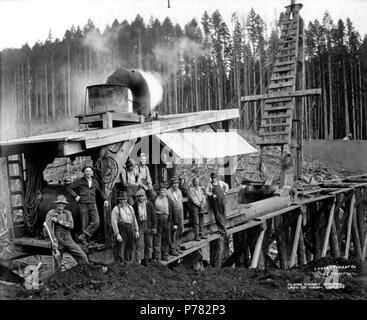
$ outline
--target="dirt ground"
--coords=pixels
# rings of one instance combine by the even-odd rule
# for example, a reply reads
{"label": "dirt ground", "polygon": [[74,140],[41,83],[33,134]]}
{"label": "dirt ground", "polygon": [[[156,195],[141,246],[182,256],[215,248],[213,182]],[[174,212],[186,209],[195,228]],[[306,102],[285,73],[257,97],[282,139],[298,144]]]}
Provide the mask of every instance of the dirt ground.
{"label": "dirt ground", "polygon": [[[91,299],[124,300],[142,300],[146,299],[161,300],[292,300],[363,300],[367,299],[367,276],[366,267],[353,262],[340,259],[323,258],[309,265],[298,267],[287,271],[275,269],[262,270],[256,269],[251,270],[243,268],[224,268],[220,269],[208,267],[202,271],[198,271],[180,266],[171,268],[155,263],[147,267],[133,264],[123,266],[114,264],[106,268],[94,265],[78,265],[67,270],[53,274],[38,290],[27,290],[14,285],[7,285],[0,282],[0,298],[4,299],[49,300],[87,300]],[[330,265],[338,265],[339,281],[345,287],[338,289],[327,289],[322,285],[325,281],[324,274],[325,267]],[[297,284],[304,286],[296,288]],[[319,289],[314,287],[320,285]]]}

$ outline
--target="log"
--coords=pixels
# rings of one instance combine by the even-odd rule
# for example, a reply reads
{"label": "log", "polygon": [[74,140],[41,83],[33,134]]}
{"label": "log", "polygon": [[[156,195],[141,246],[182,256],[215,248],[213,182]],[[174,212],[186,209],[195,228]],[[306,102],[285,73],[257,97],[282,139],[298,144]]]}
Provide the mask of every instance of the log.
{"label": "log", "polygon": [[348,259],[349,255],[350,244],[351,238],[351,232],[353,220],[353,215],[354,213],[356,198],[354,193],[353,195],[350,202],[349,211],[349,216],[347,230],[347,234],[345,251],[344,258],[347,259]]}
{"label": "log", "polygon": [[336,198],[334,198],[331,208],[330,207],[328,222],[325,234],[323,246],[322,250],[321,257],[325,257],[326,255],[329,243],[330,233],[331,232],[332,224],[334,220],[334,215],[336,202]]}
{"label": "log", "polygon": [[300,237],[301,230],[303,217],[302,213],[301,212],[298,216],[295,234],[293,244],[289,268],[293,267],[295,264],[297,251]]}

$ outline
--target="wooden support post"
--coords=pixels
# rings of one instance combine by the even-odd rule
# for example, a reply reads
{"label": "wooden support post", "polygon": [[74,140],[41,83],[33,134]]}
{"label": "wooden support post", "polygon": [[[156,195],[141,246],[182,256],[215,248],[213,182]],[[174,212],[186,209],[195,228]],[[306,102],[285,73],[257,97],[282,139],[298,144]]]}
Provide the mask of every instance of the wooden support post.
{"label": "wooden support post", "polygon": [[329,243],[329,239],[333,221],[334,221],[334,215],[336,202],[336,198],[334,198],[333,202],[330,209],[329,214],[328,222],[325,234],[323,246],[322,250],[321,257],[325,257],[326,255]]}
{"label": "wooden support post", "polygon": [[293,244],[289,267],[291,268],[292,267],[295,265],[296,257],[298,247],[300,236],[302,225],[303,216],[301,212],[298,216],[295,234]]}
{"label": "wooden support post", "polygon": [[333,257],[338,258],[340,257],[340,250],[338,236],[336,224],[335,220],[332,221],[331,231],[331,235],[330,244]]}
{"label": "wooden support post", "polygon": [[210,255],[211,265],[214,267],[220,267],[222,263],[223,251],[223,237],[221,237],[217,239],[210,242]]}
{"label": "wooden support post", "polygon": [[[284,235],[281,233],[279,233],[276,238],[278,254],[279,258],[280,266],[282,269],[286,269],[287,267],[287,255],[286,244],[284,240]],[[282,217],[280,216],[276,216],[275,218],[274,216],[274,221],[275,229],[278,229],[281,224],[282,220]]]}
{"label": "wooden support post", "polygon": [[306,253],[306,251],[304,241],[304,236],[301,228],[299,240],[298,253],[298,265],[302,265],[307,264]]}
{"label": "wooden support post", "polygon": [[321,221],[320,212],[318,208],[318,203],[315,203],[315,204],[311,206],[312,210],[311,218],[312,224],[313,239],[314,253],[313,251],[314,256],[313,259],[318,260],[321,256],[322,250],[320,232],[320,227]]}
{"label": "wooden support post", "polygon": [[[235,181],[234,177],[231,173],[232,169],[231,166],[233,166],[234,162],[234,157],[225,157],[224,162],[225,164],[228,163],[228,167],[224,168],[225,172],[227,171],[227,174],[225,174],[224,179],[227,184],[228,184],[230,189],[236,188],[235,187]],[[224,132],[229,132],[230,128],[230,124],[229,120],[227,120],[222,122],[222,128],[226,131]]]}
{"label": "wooden support post", "polygon": [[[366,208],[364,203],[362,202],[357,208],[357,222],[360,238],[360,244],[362,249],[365,241],[365,225],[364,220],[365,212]],[[363,192],[362,195],[363,197]]]}
{"label": "wooden support post", "polygon": [[112,115],[112,113],[111,112],[107,112],[102,115],[103,129],[106,129],[113,128]]}
{"label": "wooden support post", "polygon": [[353,216],[355,207],[356,198],[354,192],[350,202],[349,211],[349,216],[347,230],[347,234],[345,251],[344,258],[347,259],[348,259],[349,255],[350,244],[351,238],[351,233],[353,220]]}
{"label": "wooden support post", "polygon": [[367,245],[367,227],[366,230],[364,241],[362,253],[362,260],[364,261],[366,257]]}
{"label": "wooden support post", "polygon": [[355,257],[360,260],[362,259],[362,251],[360,241],[359,230],[358,230],[356,214],[354,214],[352,220],[352,230],[353,242]]}
{"label": "wooden support post", "polygon": [[266,229],[266,224],[265,222],[262,226],[262,230],[261,230],[259,235],[257,239],[253,255],[251,263],[250,268],[256,268],[258,264],[263,242],[264,236]]}

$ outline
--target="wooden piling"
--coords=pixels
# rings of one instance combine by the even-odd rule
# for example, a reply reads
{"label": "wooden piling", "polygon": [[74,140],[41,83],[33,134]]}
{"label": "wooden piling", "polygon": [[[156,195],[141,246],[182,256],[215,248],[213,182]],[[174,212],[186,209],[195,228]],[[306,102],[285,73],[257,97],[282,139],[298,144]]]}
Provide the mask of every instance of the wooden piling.
{"label": "wooden piling", "polygon": [[334,258],[336,258],[340,257],[340,249],[338,237],[337,229],[335,220],[332,221],[331,232],[330,245],[332,254]]}
{"label": "wooden piling", "polygon": [[367,227],[366,229],[365,237],[362,253],[362,260],[364,261],[366,257],[367,245]]}
{"label": "wooden piling", "polygon": [[329,214],[328,222],[325,234],[323,246],[322,250],[321,257],[325,257],[326,255],[329,243],[330,233],[331,232],[332,224],[334,220],[334,214],[336,202],[336,198],[334,198],[333,202],[330,209]]}
{"label": "wooden piling", "polygon": [[351,233],[353,220],[353,216],[355,207],[356,198],[354,192],[353,195],[350,201],[349,210],[349,215],[347,229],[347,234],[345,251],[344,258],[347,259],[348,259],[349,255],[350,244],[351,238]]}
{"label": "wooden piling", "polygon": [[295,264],[297,251],[299,242],[302,224],[302,222],[303,216],[301,212],[298,217],[297,222],[295,234],[293,244],[290,261],[290,265],[289,266],[290,268],[294,266]]}
{"label": "wooden piling", "polygon": [[354,214],[352,220],[352,232],[353,242],[355,257],[360,260],[362,259],[362,253],[360,241],[359,230],[358,230],[356,214]]}
{"label": "wooden piling", "polygon": [[210,261],[212,266],[215,267],[220,267],[222,263],[223,251],[223,237],[218,238],[210,242]]}
{"label": "wooden piling", "polygon": [[[280,266],[282,269],[286,269],[288,264],[286,243],[285,242],[282,232],[280,232],[277,236],[276,238],[278,254],[280,265]],[[280,216],[276,216],[275,218],[274,216],[274,221],[275,229],[277,230],[280,226],[282,221],[282,217]]]}
{"label": "wooden piling", "polygon": [[259,235],[257,239],[255,247],[254,252],[251,263],[250,268],[256,268],[258,265],[260,255],[262,247],[264,236],[266,229],[266,224],[265,222],[262,226],[262,230],[261,230]]}

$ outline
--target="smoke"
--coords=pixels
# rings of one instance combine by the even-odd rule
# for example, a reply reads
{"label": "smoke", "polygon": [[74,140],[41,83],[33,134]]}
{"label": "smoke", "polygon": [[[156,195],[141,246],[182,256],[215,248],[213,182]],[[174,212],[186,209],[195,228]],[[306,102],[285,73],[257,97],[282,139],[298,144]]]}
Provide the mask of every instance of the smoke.
{"label": "smoke", "polygon": [[123,25],[119,25],[118,27],[110,30],[106,34],[101,34],[97,29],[93,29],[86,33],[84,36],[82,44],[86,47],[94,50],[100,53],[112,53],[114,44],[115,43],[121,30],[126,27]]}
{"label": "smoke", "polygon": [[150,72],[139,70],[139,71],[145,79],[148,85],[151,97],[151,110],[154,110],[162,101],[163,97],[163,93],[162,78],[160,74],[155,72]]}
{"label": "smoke", "polygon": [[181,62],[184,57],[191,59],[195,59],[205,54],[207,52],[201,48],[200,44],[188,38],[184,37],[168,43],[161,43],[157,45],[153,48],[153,52],[157,61],[161,62],[166,68],[168,74],[173,74],[179,71],[180,69]]}
{"label": "smoke", "polygon": [[105,53],[109,53],[111,50],[112,46],[111,37],[109,36],[104,35],[100,34],[97,30],[93,29],[86,34],[83,40],[83,45],[94,50],[98,52]]}

